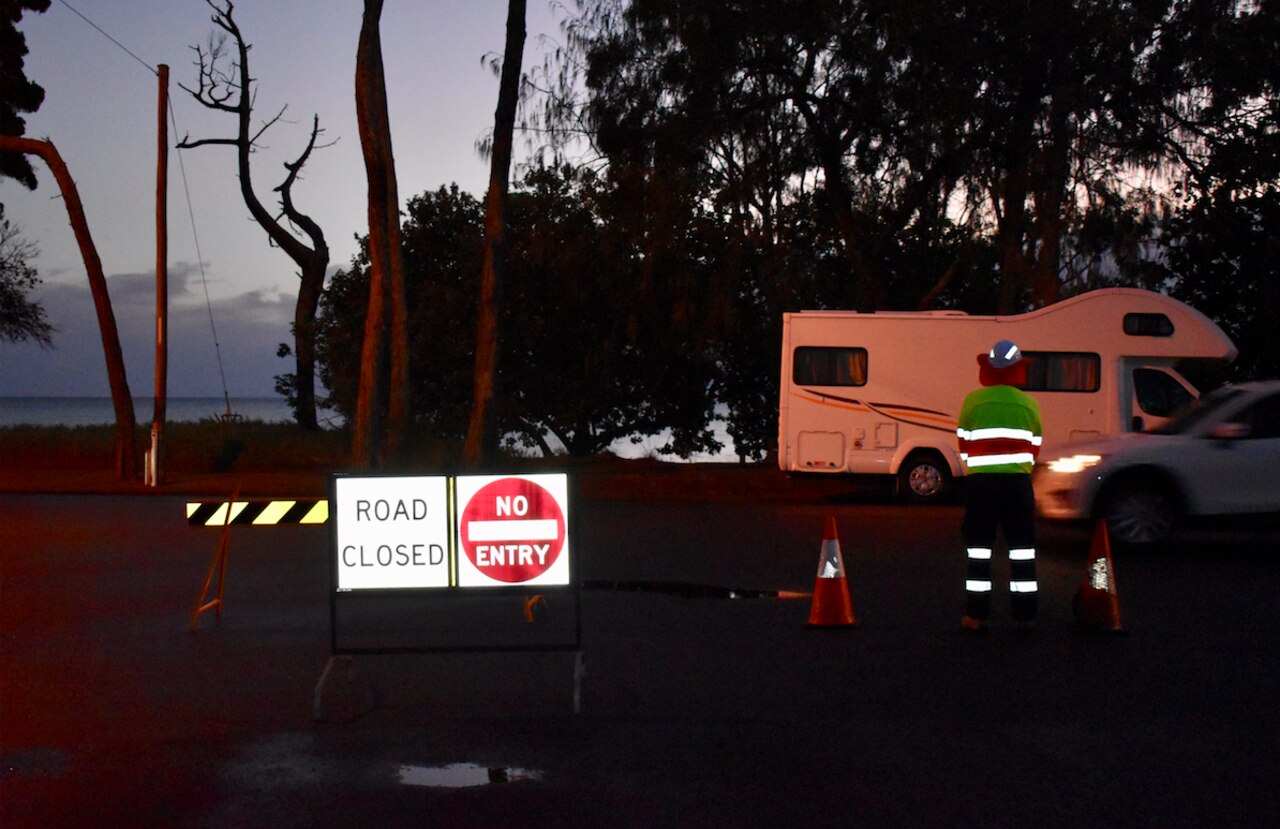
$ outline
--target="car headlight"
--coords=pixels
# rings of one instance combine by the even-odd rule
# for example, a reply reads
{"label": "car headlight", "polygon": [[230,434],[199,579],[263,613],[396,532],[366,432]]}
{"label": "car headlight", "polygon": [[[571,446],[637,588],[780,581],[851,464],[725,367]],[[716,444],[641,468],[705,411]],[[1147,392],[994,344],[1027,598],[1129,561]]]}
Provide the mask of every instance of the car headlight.
{"label": "car headlight", "polygon": [[1050,471],[1062,474],[1075,474],[1099,464],[1104,456],[1097,454],[1077,454],[1058,458],[1050,461],[1045,465]]}

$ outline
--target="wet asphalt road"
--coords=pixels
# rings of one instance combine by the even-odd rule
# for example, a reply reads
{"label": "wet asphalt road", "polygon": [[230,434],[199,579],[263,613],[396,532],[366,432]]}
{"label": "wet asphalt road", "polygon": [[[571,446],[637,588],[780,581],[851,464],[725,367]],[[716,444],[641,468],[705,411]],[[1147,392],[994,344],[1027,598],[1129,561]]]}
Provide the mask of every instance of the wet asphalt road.
{"label": "wet asphalt road", "polygon": [[[999,615],[985,636],[960,633],[962,562],[955,507],[919,508],[856,501],[578,501],[574,542],[582,580],[706,585],[754,590],[812,590],[825,515],[836,514],[858,625],[852,630],[809,630],[809,600],[691,598],[678,592],[583,589],[581,712],[573,713],[574,654],[530,652],[358,656],[334,665],[324,696],[326,721],[314,721],[313,694],[330,657],[328,531],[321,527],[247,528],[232,531],[224,613],[188,631],[189,618],[218,535],[185,526],[180,497],[1,496],[0,503],[0,828],[114,826],[739,827],[1024,826],[1275,826],[1280,818],[1280,655],[1280,533],[1199,533],[1156,553],[1116,554],[1116,569],[1127,636],[1084,636],[1071,632],[1070,598],[1083,574],[1089,533],[1055,526],[1041,530],[1041,625],[1030,635],[1015,634]],[[549,611],[563,613],[565,597],[551,594]]]}

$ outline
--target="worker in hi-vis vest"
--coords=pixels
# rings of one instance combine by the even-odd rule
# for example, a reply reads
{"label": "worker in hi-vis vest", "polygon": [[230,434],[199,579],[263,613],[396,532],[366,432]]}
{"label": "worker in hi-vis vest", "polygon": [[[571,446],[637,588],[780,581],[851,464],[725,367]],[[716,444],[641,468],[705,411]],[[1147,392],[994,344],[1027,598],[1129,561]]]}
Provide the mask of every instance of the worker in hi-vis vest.
{"label": "worker in hi-vis vest", "polygon": [[992,582],[992,555],[998,532],[1002,528],[1010,562],[1010,609],[1017,629],[1033,628],[1037,607],[1034,515],[1036,505],[1030,476],[1043,439],[1039,404],[1017,386],[1025,385],[1027,364],[1018,346],[1007,340],[999,340],[988,353],[978,355],[980,388],[967,395],[962,405],[957,431],[961,458],[966,467],[966,509],[961,532],[967,549],[966,610],[961,627],[974,631],[985,631],[990,614]]}

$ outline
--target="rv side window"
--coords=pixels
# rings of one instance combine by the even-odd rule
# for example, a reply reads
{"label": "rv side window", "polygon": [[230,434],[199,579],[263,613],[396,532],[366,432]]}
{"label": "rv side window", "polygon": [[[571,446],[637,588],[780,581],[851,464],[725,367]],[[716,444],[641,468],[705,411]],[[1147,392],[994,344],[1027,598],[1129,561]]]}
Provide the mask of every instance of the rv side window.
{"label": "rv side window", "polygon": [[1028,360],[1027,381],[1022,388],[1026,391],[1095,393],[1100,387],[1100,356],[1092,353],[1052,352],[1029,352],[1023,352]]}
{"label": "rv side window", "polygon": [[867,382],[867,349],[850,347],[796,347],[793,356],[792,382],[800,385],[845,386],[861,386]]}
{"label": "rv side window", "polygon": [[1174,326],[1172,322],[1166,315],[1158,313],[1131,313],[1125,315],[1123,322],[1124,334],[1134,336],[1167,337],[1174,335]]}

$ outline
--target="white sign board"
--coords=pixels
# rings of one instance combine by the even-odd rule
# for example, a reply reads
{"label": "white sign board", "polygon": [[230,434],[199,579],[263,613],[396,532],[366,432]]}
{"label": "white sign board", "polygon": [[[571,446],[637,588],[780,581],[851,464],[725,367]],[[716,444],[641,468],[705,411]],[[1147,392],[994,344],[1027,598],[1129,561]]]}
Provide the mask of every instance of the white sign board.
{"label": "white sign board", "polygon": [[429,588],[450,586],[449,547],[450,536],[448,478],[440,477],[341,477],[335,480],[334,512],[337,565],[337,590],[396,588]]}
{"label": "white sign board", "polygon": [[456,497],[459,508],[457,532],[458,568],[458,587],[531,585],[568,585],[570,581],[570,557],[568,531],[568,476],[561,474],[528,475],[467,476],[456,478]]}

